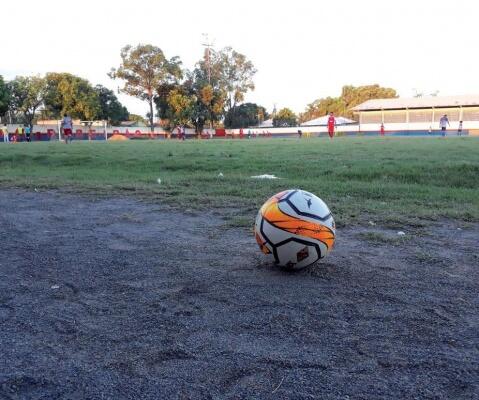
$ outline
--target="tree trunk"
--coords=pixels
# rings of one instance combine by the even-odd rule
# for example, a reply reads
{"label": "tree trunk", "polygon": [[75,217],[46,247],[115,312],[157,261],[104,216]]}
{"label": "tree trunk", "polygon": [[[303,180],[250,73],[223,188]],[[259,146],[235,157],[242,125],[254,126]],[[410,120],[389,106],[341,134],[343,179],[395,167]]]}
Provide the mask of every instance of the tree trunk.
{"label": "tree trunk", "polygon": [[153,134],[154,130],[154,123],[153,106],[153,98],[152,96],[148,98],[150,109],[149,121],[150,123],[150,129]]}
{"label": "tree trunk", "polygon": [[[26,124],[27,125],[29,126],[32,131],[33,129],[33,118],[32,114],[28,113],[29,112],[24,112],[24,117]],[[25,122],[23,125],[25,126]]]}
{"label": "tree trunk", "polygon": [[34,108],[32,113],[32,117],[29,122],[30,132],[30,138],[33,134],[33,121],[35,117],[36,109],[37,108]]}

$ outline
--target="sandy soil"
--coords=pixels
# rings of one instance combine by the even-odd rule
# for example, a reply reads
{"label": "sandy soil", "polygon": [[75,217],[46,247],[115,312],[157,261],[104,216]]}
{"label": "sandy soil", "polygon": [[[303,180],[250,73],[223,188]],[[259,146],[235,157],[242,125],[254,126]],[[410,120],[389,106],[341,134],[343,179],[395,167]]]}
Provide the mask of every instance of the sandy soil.
{"label": "sandy soil", "polygon": [[251,232],[241,228],[228,228],[220,209],[207,214],[181,213],[127,198],[97,199],[63,194],[1,190],[0,201],[0,399],[419,399],[479,399],[479,260],[477,252],[479,225],[443,221],[415,231],[405,226],[406,238],[398,240],[395,229],[373,226],[341,228],[336,246],[329,258],[298,273],[289,273],[271,266],[257,248]]}

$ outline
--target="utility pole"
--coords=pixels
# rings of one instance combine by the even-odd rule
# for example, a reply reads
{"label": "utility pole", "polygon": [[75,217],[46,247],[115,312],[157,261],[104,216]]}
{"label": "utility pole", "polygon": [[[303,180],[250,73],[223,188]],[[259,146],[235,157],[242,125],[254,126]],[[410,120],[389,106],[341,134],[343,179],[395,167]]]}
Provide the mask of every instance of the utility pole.
{"label": "utility pole", "polygon": [[[204,41],[205,42],[201,45],[205,47],[205,58],[206,66],[207,70],[208,84],[211,85],[211,49],[213,44],[214,43],[210,42],[209,37],[207,33],[203,33]],[[211,111],[210,112],[210,128],[211,130],[213,126],[212,122]]]}
{"label": "utility pole", "polygon": [[211,50],[213,43],[211,42],[210,41],[207,33],[203,33],[204,39],[204,43],[201,45],[205,47],[205,59],[207,71],[208,81],[209,84],[211,84]]}

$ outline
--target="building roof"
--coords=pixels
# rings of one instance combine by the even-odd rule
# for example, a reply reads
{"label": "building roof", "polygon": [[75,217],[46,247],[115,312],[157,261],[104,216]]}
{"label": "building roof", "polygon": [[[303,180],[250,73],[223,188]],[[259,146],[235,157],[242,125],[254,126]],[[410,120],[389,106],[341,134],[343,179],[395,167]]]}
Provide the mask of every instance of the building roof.
{"label": "building roof", "polygon": [[430,96],[410,98],[400,98],[378,99],[369,100],[352,108],[353,111],[368,111],[385,109],[430,108],[468,106],[479,106],[479,95],[459,95],[455,96]]}

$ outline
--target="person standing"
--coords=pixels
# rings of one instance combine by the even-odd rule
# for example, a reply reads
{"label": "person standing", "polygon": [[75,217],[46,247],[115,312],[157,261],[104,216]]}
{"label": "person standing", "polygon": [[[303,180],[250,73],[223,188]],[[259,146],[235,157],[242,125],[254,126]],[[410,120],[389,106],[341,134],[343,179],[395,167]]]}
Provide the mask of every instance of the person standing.
{"label": "person standing", "polygon": [[69,115],[65,114],[61,123],[61,129],[63,129],[64,138],[66,144],[71,143],[72,137],[72,132],[73,124],[72,119]]}
{"label": "person standing", "polygon": [[463,121],[461,121],[463,120],[459,121],[458,130],[458,136],[461,136],[462,134],[463,125]]}
{"label": "person standing", "polygon": [[333,112],[330,112],[327,123],[328,129],[328,133],[331,140],[334,136],[336,121]]}
{"label": "person standing", "polygon": [[441,118],[439,123],[442,133],[442,137],[445,137],[446,135],[446,131],[448,124],[450,127],[450,124],[448,118],[446,114],[444,114]]}
{"label": "person standing", "polygon": [[9,141],[9,135],[7,126],[6,125],[2,127],[3,137],[3,141],[6,143],[10,142]]}
{"label": "person standing", "polygon": [[23,141],[23,140],[24,129],[22,125],[18,126],[15,132],[15,138],[14,142],[19,142]]}
{"label": "person standing", "polygon": [[24,132],[25,130],[25,138],[27,142],[30,142],[31,140],[31,129],[29,125],[25,125]]}
{"label": "person standing", "polygon": [[383,123],[381,123],[380,128],[380,135],[383,136],[385,135],[385,128]]}

